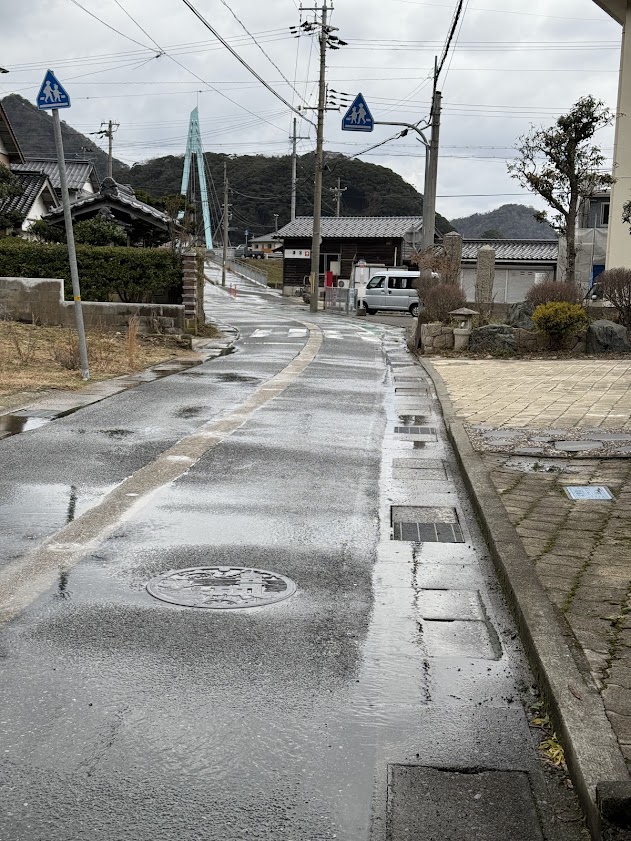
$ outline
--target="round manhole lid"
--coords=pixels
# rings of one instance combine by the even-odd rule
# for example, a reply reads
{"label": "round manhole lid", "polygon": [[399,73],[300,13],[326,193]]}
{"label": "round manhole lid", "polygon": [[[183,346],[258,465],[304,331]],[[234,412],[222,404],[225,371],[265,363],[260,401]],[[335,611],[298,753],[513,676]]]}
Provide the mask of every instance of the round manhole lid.
{"label": "round manhole lid", "polygon": [[297,588],[295,583],[288,578],[270,571],[252,568],[222,566],[220,567],[196,567],[170,571],[149,581],[146,587],[151,596],[164,601],[183,606],[212,609],[234,609],[261,606],[281,601],[294,594]]}

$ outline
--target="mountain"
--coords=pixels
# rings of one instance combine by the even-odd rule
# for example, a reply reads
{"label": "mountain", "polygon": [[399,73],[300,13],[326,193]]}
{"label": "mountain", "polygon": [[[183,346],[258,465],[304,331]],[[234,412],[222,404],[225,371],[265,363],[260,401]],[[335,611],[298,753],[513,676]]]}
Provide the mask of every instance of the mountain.
{"label": "mountain", "polygon": [[[31,103],[17,94],[12,94],[2,98],[2,104],[26,158],[46,157],[51,158],[56,157],[53,132],[53,120],[48,112],[40,111]],[[62,119],[61,124],[65,158],[92,159],[100,178],[105,178],[107,171],[107,155],[92,140],[75,130]],[[113,165],[113,174],[115,178],[125,181],[130,167],[114,158]]]}
{"label": "mountain", "polygon": [[[274,231],[276,213],[279,228],[290,220],[291,156],[237,155],[205,153],[211,213],[215,228],[219,225],[223,200],[223,169],[226,162],[230,187],[232,241],[244,241],[246,228],[253,237]],[[325,153],[325,169],[323,177],[323,216],[335,216],[335,199],[332,191],[339,177],[343,189],[341,209],[342,216],[399,216],[422,214],[423,198],[414,187],[390,169],[334,153]],[[139,197],[149,202],[180,193],[184,157],[169,155],[129,166],[115,159],[113,165],[114,177],[142,192]],[[16,94],[4,97],[2,103],[26,157],[56,157],[51,116]],[[62,132],[66,157],[92,158],[101,178],[106,175],[107,155],[90,140],[62,120]],[[298,157],[297,215],[313,214],[313,191],[314,153]],[[453,229],[448,220],[437,214],[437,227],[443,234]],[[193,168],[193,181],[199,193]],[[186,138],[184,134],[181,142],[184,149]],[[198,195],[190,198],[197,202]]]}
{"label": "mountain", "polygon": [[452,220],[453,227],[466,238],[470,239],[481,238],[488,238],[547,239],[554,240],[558,238],[557,232],[548,224],[537,221],[535,216],[537,212],[535,208],[519,204],[506,204],[494,210],[484,213],[476,213],[469,216]]}
{"label": "mountain", "polygon": [[[212,213],[212,205],[223,204],[223,169],[226,162],[229,183],[232,218],[231,230],[239,231],[240,241],[246,228],[252,236],[265,235],[274,229],[276,213],[280,228],[290,220],[291,157],[287,156],[246,155],[236,156],[206,152],[205,159],[211,197],[211,212],[216,219],[219,212]],[[335,216],[335,201],[333,190],[339,177],[343,189],[341,211],[342,216],[401,215],[416,215],[422,213],[423,198],[414,187],[390,169],[336,154],[326,153],[323,180],[323,216]],[[183,165],[182,156],[167,156],[134,165],[127,175],[127,181],[134,187],[158,197],[179,192]],[[314,154],[310,153],[298,157],[297,215],[313,215],[313,188]],[[437,226],[443,233],[452,229],[448,221],[437,213]]]}

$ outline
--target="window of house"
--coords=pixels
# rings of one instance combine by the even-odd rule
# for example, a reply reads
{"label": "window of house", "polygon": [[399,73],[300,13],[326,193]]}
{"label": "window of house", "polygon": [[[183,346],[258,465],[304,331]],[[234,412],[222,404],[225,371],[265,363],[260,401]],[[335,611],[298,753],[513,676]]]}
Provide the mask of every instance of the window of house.
{"label": "window of house", "polygon": [[608,226],[609,222],[610,208],[610,203],[608,202],[602,204],[602,217],[601,215],[602,223],[601,221],[602,226]]}

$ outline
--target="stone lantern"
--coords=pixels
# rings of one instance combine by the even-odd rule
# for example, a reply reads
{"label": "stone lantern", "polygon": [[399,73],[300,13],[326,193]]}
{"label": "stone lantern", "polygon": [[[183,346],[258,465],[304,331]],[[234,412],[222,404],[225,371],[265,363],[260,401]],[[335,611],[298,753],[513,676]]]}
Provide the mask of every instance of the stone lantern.
{"label": "stone lantern", "polygon": [[473,321],[474,317],[479,315],[479,313],[469,308],[464,307],[450,312],[449,315],[453,320],[459,322],[459,326],[454,328],[454,351],[463,351],[467,349],[469,345],[469,341],[473,328]]}

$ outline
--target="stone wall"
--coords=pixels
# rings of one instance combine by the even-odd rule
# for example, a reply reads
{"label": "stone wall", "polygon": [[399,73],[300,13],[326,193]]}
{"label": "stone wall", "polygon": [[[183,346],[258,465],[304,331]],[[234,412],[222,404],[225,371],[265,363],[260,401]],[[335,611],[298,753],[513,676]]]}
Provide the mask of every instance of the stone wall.
{"label": "stone wall", "polygon": [[[59,279],[19,278],[0,277],[0,317],[23,322],[33,322],[45,326],[74,326],[74,302],[64,300],[64,281]],[[96,328],[115,330],[125,330],[132,315],[139,318],[138,331],[144,334],[180,334],[184,328],[184,306],[164,304],[120,303],[82,301],[84,321],[87,329]]]}
{"label": "stone wall", "polygon": [[424,353],[430,354],[435,351],[453,349],[454,345],[454,327],[444,326],[439,322],[421,325],[421,346]]}

